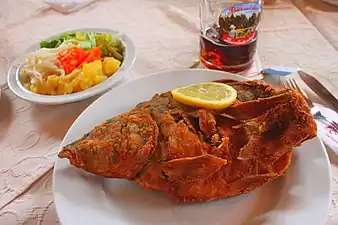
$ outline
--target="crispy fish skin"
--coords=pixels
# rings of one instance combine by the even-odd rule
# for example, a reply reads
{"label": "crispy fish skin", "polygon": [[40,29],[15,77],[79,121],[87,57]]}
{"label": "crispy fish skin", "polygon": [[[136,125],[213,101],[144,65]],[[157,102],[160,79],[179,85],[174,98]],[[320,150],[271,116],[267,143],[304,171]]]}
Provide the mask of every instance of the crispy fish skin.
{"label": "crispy fish skin", "polygon": [[241,82],[228,80],[217,81],[231,84],[238,91],[238,98],[235,104],[223,110],[217,111],[193,108],[182,104],[173,99],[170,92],[155,95],[150,101],[141,103],[132,110],[98,126],[83,138],[63,148],[59,154],[60,158],[68,158],[73,165],[90,172],[107,177],[121,178],[131,180],[139,184],[142,188],[163,192],[171,199],[181,202],[204,202],[247,193],[285,174],[291,162],[292,156],[292,148],[298,146],[303,142],[316,136],[317,128],[309,107],[301,94],[294,90],[288,89],[278,91],[260,81]]}
{"label": "crispy fish skin", "polygon": [[[203,179],[192,180],[186,179],[173,179],[168,175],[164,169],[164,164],[155,159],[156,163],[151,163],[147,168],[140,176],[137,181],[141,186],[147,189],[153,189],[165,192],[169,198],[173,199],[179,202],[203,202],[232,196],[247,193],[275,179],[284,174],[290,163],[292,155],[291,148],[297,146],[306,140],[316,136],[316,125],[309,111],[310,110],[303,97],[296,90],[286,90],[281,93],[271,97],[240,103],[222,111],[221,116],[218,120],[218,133],[223,141],[220,146],[213,146],[209,144],[209,153],[227,160],[227,163],[211,174],[205,175]],[[248,109],[245,117],[242,115],[244,108],[251,109],[257,104],[263,106],[254,111]],[[230,111],[232,119],[237,121],[232,124],[228,118],[223,116],[228,114]],[[207,136],[212,129],[207,129],[205,135]],[[168,165],[171,161],[170,160],[165,162]],[[216,119],[209,118],[210,122]],[[235,116],[238,112],[238,118]],[[227,121],[220,122],[223,119]],[[187,165],[186,170],[190,167]]]}
{"label": "crispy fish skin", "polygon": [[77,167],[92,173],[106,177],[116,178],[133,179],[137,174],[146,164],[149,158],[153,154],[157,144],[158,130],[157,124],[148,113],[141,110],[135,110],[134,112],[121,115],[116,117],[97,126],[89,133],[81,139],[70,144],[64,147],[62,151],[57,155],[61,158],[68,158],[71,164]]}

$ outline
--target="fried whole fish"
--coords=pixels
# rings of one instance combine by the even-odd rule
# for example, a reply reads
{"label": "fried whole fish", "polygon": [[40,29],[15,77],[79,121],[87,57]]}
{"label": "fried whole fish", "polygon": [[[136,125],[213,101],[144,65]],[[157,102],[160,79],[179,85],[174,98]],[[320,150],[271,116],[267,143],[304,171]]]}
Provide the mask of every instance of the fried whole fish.
{"label": "fried whole fish", "polygon": [[115,117],[97,126],[82,138],[64,147],[59,154],[59,158],[68,158],[71,164],[86,171],[105,177],[126,179],[138,183],[142,188],[163,192],[170,198],[180,202],[203,202],[232,196],[247,193],[277,178],[285,173],[290,164],[292,155],[292,148],[300,145],[305,141],[316,136],[317,128],[309,107],[301,94],[295,90],[287,89],[278,91],[270,86],[258,81],[241,82],[229,80],[216,81],[223,82],[235,88],[238,94],[236,102],[231,106],[223,110],[217,111],[193,108],[182,104],[174,100],[170,92],[155,95],[151,100],[139,104],[129,112]]}

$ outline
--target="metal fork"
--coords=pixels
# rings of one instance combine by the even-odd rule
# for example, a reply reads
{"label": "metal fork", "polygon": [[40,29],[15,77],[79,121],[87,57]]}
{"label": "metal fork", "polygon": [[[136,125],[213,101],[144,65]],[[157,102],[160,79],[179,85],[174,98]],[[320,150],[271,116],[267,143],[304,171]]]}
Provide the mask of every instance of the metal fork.
{"label": "metal fork", "polygon": [[286,78],[285,82],[283,82],[285,87],[286,87],[298,90],[305,98],[307,102],[311,109],[311,113],[314,117],[314,118],[322,121],[329,125],[331,129],[332,129],[336,132],[338,132],[338,123],[337,123],[323,115],[318,107],[314,105],[312,101],[308,98],[307,94],[300,88],[295,79],[291,78]]}

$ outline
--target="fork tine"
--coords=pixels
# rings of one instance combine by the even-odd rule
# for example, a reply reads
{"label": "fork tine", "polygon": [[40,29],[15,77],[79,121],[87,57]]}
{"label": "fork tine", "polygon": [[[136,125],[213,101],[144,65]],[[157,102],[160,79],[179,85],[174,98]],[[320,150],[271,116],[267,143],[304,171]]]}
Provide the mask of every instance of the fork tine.
{"label": "fork tine", "polygon": [[290,78],[289,81],[291,85],[292,88],[297,90],[297,85],[296,87],[295,82],[293,78]]}
{"label": "fork tine", "polygon": [[298,90],[302,93],[300,94],[304,94],[303,95],[307,100],[308,98],[308,96],[307,95],[302,88],[300,88],[295,79],[292,79],[295,86],[297,90]]}
{"label": "fork tine", "polygon": [[338,123],[334,121],[333,120],[333,124],[338,127]]}
{"label": "fork tine", "polygon": [[336,133],[338,133],[338,127],[334,126],[331,122],[331,124],[329,124],[332,130]]}
{"label": "fork tine", "polygon": [[289,88],[292,88],[292,85],[289,79],[286,79],[286,82]]}
{"label": "fork tine", "polygon": [[328,123],[327,124],[330,128],[331,129],[335,132],[338,133],[338,123],[332,120],[328,119],[324,120]]}
{"label": "fork tine", "polygon": [[288,88],[293,88],[288,78],[283,81],[285,82],[283,82],[285,87]]}
{"label": "fork tine", "polygon": [[288,88],[288,83],[287,85],[286,79],[282,79],[284,80],[281,80],[282,84],[283,84],[284,88]]}
{"label": "fork tine", "polygon": [[314,107],[313,103],[309,99],[307,95],[302,88],[299,87],[301,86],[299,86],[294,78],[288,78],[286,79],[287,85],[288,86],[293,89],[297,90],[305,99],[310,107],[310,108]]}
{"label": "fork tine", "polygon": [[337,123],[334,121],[333,120],[331,124],[335,131],[338,133],[338,123]]}
{"label": "fork tine", "polygon": [[281,80],[281,81],[285,89],[286,88],[292,88],[290,85],[289,81],[288,80],[290,79],[286,78],[284,79]]}

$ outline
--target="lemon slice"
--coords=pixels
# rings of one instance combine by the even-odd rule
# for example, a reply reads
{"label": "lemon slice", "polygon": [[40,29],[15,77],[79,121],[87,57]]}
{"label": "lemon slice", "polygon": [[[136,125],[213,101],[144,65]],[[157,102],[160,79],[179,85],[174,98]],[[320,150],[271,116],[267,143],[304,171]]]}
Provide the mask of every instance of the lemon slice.
{"label": "lemon slice", "polygon": [[233,104],[237,97],[237,93],[235,89],[228,85],[222,83],[213,82],[194,84],[184,87],[177,88],[171,91],[174,99],[184,104],[197,107],[211,109],[223,109]]}

